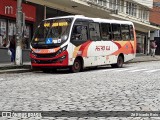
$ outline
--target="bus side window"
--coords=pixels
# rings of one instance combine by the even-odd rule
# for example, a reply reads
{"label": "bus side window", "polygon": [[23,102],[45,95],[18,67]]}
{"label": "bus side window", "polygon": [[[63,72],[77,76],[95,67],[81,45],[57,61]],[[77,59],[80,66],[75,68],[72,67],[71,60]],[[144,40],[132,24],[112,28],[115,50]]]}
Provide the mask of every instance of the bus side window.
{"label": "bus side window", "polygon": [[134,29],[133,31],[133,26],[131,25],[130,24],[129,28],[131,40],[134,40],[134,31],[133,33]]}
{"label": "bus side window", "polygon": [[112,24],[112,28],[113,38],[115,40],[121,40],[122,39],[121,34],[121,29],[120,24]]}
{"label": "bus side window", "polygon": [[121,24],[121,28],[122,36],[122,40],[130,40],[132,38],[130,38],[129,25],[123,24]]}
{"label": "bus side window", "polygon": [[81,40],[81,34],[82,26],[80,25],[76,25],[73,27],[72,36],[72,40]]}
{"label": "bus side window", "polygon": [[99,23],[89,23],[89,31],[90,39],[94,41],[100,41],[100,36]]}
{"label": "bus side window", "polygon": [[111,30],[111,26],[110,23],[101,23],[101,36],[102,40],[111,40],[112,38]]}
{"label": "bus side window", "polygon": [[72,35],[71,39],[77,41],[87,41],[88,37],[87,36],[87,30],[88,32],[87,27],[88,26],[83,25],[85,26],[81,25],[74,25],[72,33]]}

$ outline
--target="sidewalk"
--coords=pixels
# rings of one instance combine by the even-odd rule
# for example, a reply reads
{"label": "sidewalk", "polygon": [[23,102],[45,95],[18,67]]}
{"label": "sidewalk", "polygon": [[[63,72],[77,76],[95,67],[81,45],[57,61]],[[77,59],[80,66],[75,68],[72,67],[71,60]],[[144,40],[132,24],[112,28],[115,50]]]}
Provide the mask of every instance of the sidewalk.
{"label": "sidewalk", "polygon": [[[29,62],[25,62],[25,64],[24,62],[22,66],[11,65],[13,64],[9,63],[0,63],[0,74],[5,73],[12,73],[16,72],[14,73],[30,72],[31,70],[31,63]],[[126,63],[132,63],[141,62],[156,61],[160,61],[160,54],[158,57],[158,55],[154,57],[149,56],[151,55],[145,56],[147,55],[143,55],[139,56],[135,56],[137,57],[132,60]]]}
{"label": "sidewalk", "polygon": [[30,72],[31,70],[31,63],[29,62],[25,62],[25,64],[24,62],[22,66],[17,66],[10,63],[0,63],[0,74],[5,73],[17,73]]}
{"label": "sidewalk", "polygon": [[140,55],[142,56],[137,56],[132,60],[128,62],[131,63],[142,62],[155,61],[160,61],[160,55],[155,55],[157,56],[153,57],[149,55]]}

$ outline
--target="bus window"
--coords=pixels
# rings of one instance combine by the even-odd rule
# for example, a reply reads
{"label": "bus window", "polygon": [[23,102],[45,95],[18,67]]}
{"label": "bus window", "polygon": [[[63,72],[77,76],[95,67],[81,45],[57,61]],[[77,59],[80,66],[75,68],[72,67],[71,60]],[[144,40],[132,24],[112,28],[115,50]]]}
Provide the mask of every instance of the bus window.
{"label": "bus window", "polygon": [[88,29],[87,31],[87,26],[83,25],[74,25],[72,33],[72,39],[71,37],[72,41],[87,41],[88,38],[87,35],[88,37],[87,33]]}
{"label": "bus window", "polygon": [[120,24],[112,24],[112,28],[113,38],[115,40],[121,40],[121,35]]}
{"label": "bus window", "polygon": [[134,36],[133,27],[131,24],[129,27],[131,40],[134,40]]}
{"label": "bus window", "polygon": [[111,25],[108,23],[101,23],[101,36],[102,40],[111,40],[112,38],[111,29]]}
{"label": "bus window", "polygon": [[121,30],[122,36],[122,40],[130,40],[130,34],[129,29],[129,25],[121,24]]}
{"label": "bus window", "polygon": [[89,27],[90,39],[94,41],[100,41],[100,35],[99,24],[97,23],[89,23]]}

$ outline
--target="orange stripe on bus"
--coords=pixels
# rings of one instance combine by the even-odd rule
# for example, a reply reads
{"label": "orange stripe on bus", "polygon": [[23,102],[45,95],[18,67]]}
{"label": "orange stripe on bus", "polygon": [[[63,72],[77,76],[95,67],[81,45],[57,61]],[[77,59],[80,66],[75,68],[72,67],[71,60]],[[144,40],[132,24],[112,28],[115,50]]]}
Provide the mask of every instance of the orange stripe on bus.
{"label": "orange stripe on bus", "polygon": [[59,46],[58,48],[48,49],[38,49],[32,48],[32,50],[36,53],[41,54],[45,54],[57,52],[60,48]]}
{"label": "orange stripe on bus", "polygon": [[[124,46],[120,46],[122,47],[115,52],[111,54],[113,55],[119,55],[120,53],[129,54],[134,53],[134,44],[129,41],[128,41],[124,43],[127,43],[125,44],[121,44]],[[118,41],[117,43],[119,43]],[[133,40],[133,42],[134,42],[134,41]]]}
{"label": "orange stripe on bus", "polygon": [[81,46],[82,45],[79,46],[74,48],[73,57],[74,59],[76,57],[79,50]]}

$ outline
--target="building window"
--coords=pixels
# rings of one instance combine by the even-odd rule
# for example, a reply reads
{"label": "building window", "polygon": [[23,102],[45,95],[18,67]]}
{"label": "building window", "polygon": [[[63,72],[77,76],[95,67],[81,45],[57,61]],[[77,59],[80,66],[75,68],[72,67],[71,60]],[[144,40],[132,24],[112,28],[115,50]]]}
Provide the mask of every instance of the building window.
{"label": "building window", "polygon": [[142,19],[148,21],[149,12],[145,9],[144,8],[143,17]]}
{"label": "building window", "polygon": [[98,3],[98,0],[94,0],[94,2]]}
{"label": "building window", "polygon": [[124,0],[120,0],[120,12],[124,12]]}
{"label": "building window", "polygon": [[126,2],[126,14],[128,14],[132,16],[136,17],[137,13],[137,5],[133,3],[130,2]]}
{"label": "building window", "polygon": [[139,12],[139,18],[142,19],[142,14],[143,16],[142,12],[142,9],[140,7]]}
{"label": "building window", "polygon": [[124,10],[124,0],[118,0],[117,3],[117,8],[119,12],[123,12]]}
{"label": "building window", "polygon": [[[9,47],[7,46],[10,40],[11,42],[14,38],[15,40],[16,32],[16,22],[11,20],[0,19],[0,47]],[[31,27],[30,25],[26,25],[25,27],[24,25],[23,31],[24,29],[22,36],[22,49],[29,49],[30,46],[29,46],[31,38]]]}
{"label": "building window", "polygon": [[22,43],[22,48],[25,49],[29,49],[30,45],[29,47],[30,43],[31,37],[31,26],[30,25],[26,25],[24,28],[24,33]]}
{"label": "building window", "polygon": [[98,0],[98,4],[103,5],[103,1],[102,0]]}
{"label": "building window", "polygon": [[107,1],[105,0],[103,2],[103,6],[107,7],[105,6],[107,6]]}
{"label": "building window", "polygon": [[126,2],[126,14],[129,14],[130,8],[129,6],[129,2]]}
{"label": "building window", "polygon": [[7,29],[7,21],[4,19],[0,19],[0,47],[6,47],[8,44],[7,35],[6,37]]}
{"label": "building window", "polygon": [[135,4],[133,4],[132,13],[132,14],[135,18],[137,14],[137,5]]}
{"label": "building window", "polygon": [[117,4],[116,0],[109,0],[109,7],[112,9],[117,9]]}

